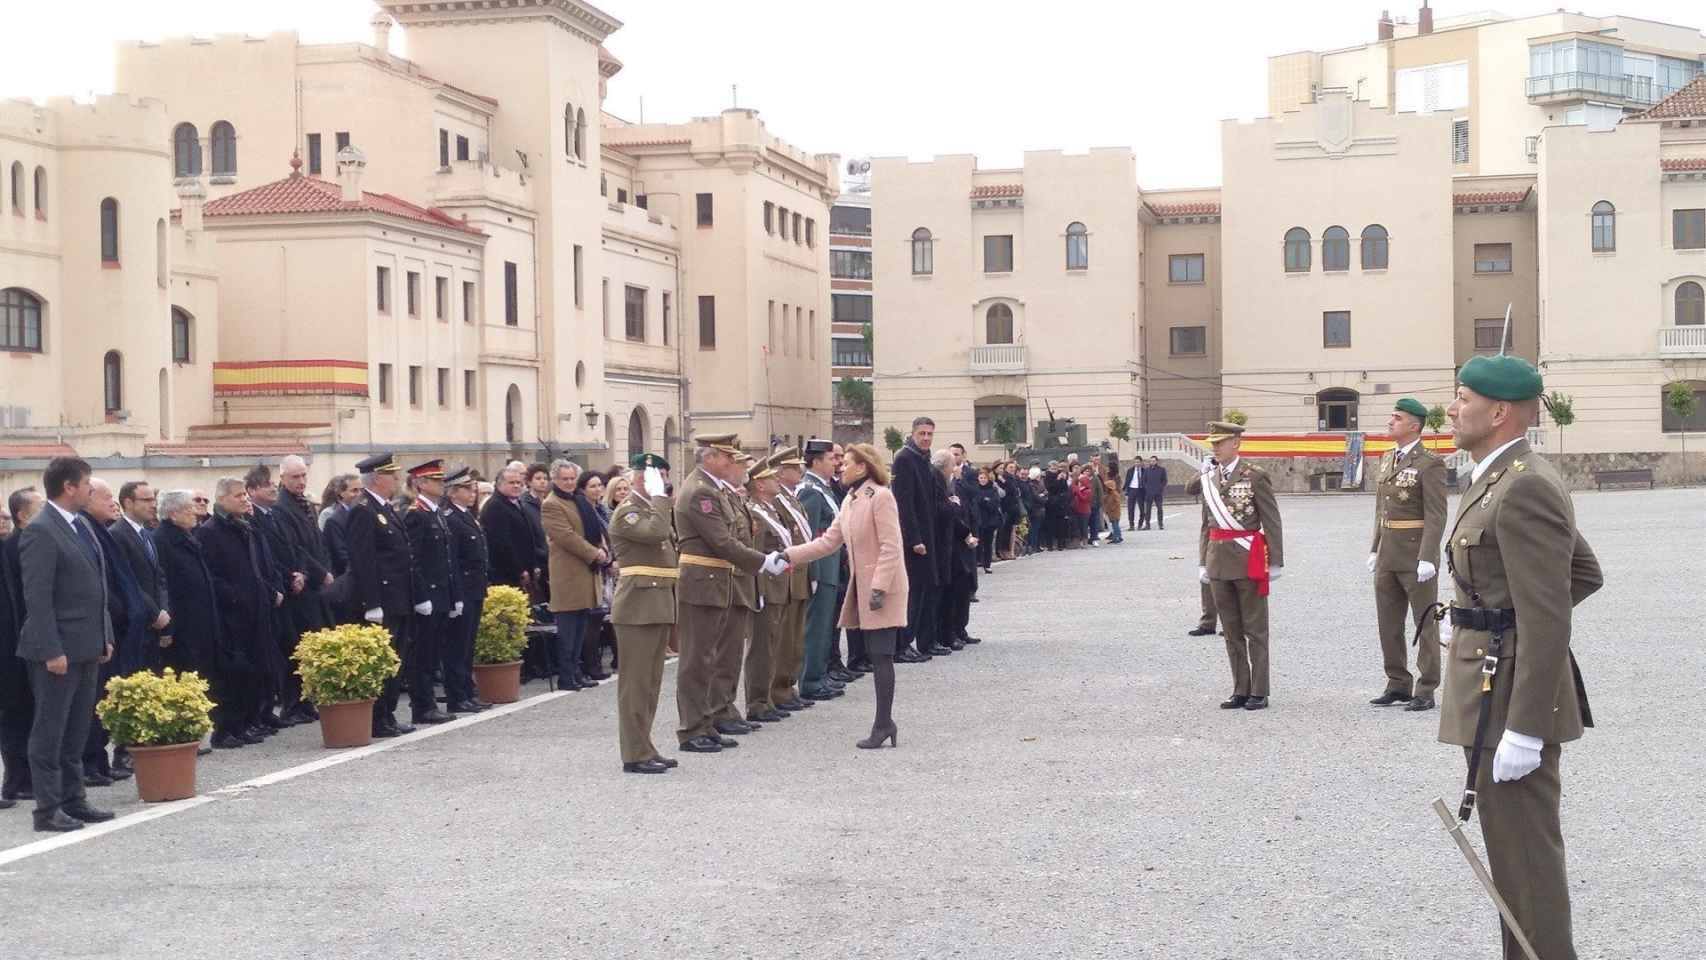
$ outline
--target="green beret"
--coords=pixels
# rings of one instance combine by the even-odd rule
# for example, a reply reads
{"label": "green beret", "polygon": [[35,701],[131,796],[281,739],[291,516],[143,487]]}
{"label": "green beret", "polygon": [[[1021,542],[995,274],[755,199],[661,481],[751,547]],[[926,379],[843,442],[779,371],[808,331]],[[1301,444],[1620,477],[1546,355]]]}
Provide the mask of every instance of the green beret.
{"label": "green beret", "polygon": [[631,456],[631,468],[637,470],[643,470],[649,467],[663,471],[671,469],[668,463],[662,456],[646,453],[636,453]]}
{"label": "green beret", "polygon": [[1424,422],[1427,418],[1427,411],[1423,404],[1414,398],[1406,397],[1397,401],[1394,409],[1411,415]]}
{"label": "green beret", "polygon": [[1542,377],[1537,369],[1522,358],[1508,355],[1473,357],[1462,366],[1459,375],[1459,382],[1482,396],[1501,401],[1521,401],[1538,397],[1543,391]]}

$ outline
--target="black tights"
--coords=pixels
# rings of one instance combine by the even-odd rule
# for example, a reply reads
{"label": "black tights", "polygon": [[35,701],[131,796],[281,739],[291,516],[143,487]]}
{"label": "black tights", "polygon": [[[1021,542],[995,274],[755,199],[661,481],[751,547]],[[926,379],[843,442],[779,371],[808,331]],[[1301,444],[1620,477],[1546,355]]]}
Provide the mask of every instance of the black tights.
{"label": "black tights", "polygon": [[892,713],[895,685],[894,659],[892,655],[874,654],[870,657],[875,684],[876,704],[876,715],[873,726],[873,734],[888,730],[893,726]]}

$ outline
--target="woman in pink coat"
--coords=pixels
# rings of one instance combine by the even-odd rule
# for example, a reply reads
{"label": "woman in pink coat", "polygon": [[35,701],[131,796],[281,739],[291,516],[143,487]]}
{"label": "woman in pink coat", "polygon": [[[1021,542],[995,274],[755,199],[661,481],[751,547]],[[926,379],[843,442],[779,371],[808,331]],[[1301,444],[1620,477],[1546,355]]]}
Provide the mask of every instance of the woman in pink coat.
{"label": "woman in pink coat", "polygon": [[855,745],[872,750],[887,743],[897,746],[897,728],[891,717],[894,689],[894,659],[898,629],[905,625],[908,602],[908,580],[903,560],[902,539],[896,500],[888,487],[889,472],[875,448],[868,443],[848,446],[840,480],[849,489],[833,524],[821,537],[785,551],[789,563],[807,563],[830,555],[845,545],[852,573],[839,623],[842,628],[861,632],[876,682],[876,715],[870,736]]}

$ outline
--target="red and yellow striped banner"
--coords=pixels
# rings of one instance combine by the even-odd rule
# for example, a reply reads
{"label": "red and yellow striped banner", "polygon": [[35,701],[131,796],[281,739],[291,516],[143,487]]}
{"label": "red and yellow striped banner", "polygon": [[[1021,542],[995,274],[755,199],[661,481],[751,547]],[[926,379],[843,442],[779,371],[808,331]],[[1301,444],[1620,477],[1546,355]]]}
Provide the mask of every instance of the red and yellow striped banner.
{"label": "red and yellow striped banner", "polygon": [[[1257,458],[1270,457],[1343,457],[1346,450],[1346,436],[1342,434],[1253,434],[1245,433],[1240,448],[1241,455]],[[1391,437],[1371,434],[1364,437],[1363,455],[1375,459],[1394,448]],[[1456,449],[1453,438],[1448,434],[1425,435],[1422,441],[1425,448],[1442,456],[1451,455]],[[1206,446],[1205,434],[1197,434],[1190,437]]]}
{"label": "red and yellow striped banner", "polygon": [[310,360],[223,361],[214,363],[214,397],[282,395],[305,395],[368,396],[368,366],[362,361],[316,359]]}

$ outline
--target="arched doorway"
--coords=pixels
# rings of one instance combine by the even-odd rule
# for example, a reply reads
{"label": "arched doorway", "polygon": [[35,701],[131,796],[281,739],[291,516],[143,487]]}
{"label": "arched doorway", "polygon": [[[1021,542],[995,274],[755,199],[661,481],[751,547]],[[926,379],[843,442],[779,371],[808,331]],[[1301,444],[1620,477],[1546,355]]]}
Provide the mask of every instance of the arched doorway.
{"label": "arched doorway", "polygon": [[1357,431],[1359,394],[1354,390],[1343,388],[1331,388],[1320,391],[1317,395],[1318,423],[1317,429],[1324,431]]}
{"label": "arched doorway", "polygon": [[627,443],[626,458],[630,459],[636,454],[648,452],[650,432],[648,419],[643,405],[636,405],[629,417],[627,429]]}
{"label": "arched doorway", "polygon": [[505,440],[512,445],[521,443],[523,425],[522,421],[521,396],[518,385],[511,384],[507,390],[505,404]]}

